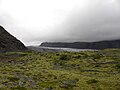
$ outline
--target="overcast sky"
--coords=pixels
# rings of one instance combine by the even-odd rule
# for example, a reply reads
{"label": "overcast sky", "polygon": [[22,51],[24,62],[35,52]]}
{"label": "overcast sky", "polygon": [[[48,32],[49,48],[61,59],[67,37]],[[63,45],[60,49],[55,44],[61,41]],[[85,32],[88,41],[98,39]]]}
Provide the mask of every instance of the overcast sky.
{"label": "overcast sky", "polygon": [[62,41],[72,42],[77,41],[98,41],[103,40],[120,39],[120,0],[0,0],[0,25],[2,25],[9,32],[20,40],[26,45],[38,45],[42,42],[51,41],[61,42]]}

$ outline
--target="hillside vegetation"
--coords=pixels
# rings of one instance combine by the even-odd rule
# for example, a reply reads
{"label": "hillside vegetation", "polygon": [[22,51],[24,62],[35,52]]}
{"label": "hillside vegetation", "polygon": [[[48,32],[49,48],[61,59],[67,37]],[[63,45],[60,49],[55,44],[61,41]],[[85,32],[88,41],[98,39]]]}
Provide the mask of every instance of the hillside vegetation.
{"label": "hillside vegetation", "polygon": [[0,55],[0,90],[120,90],[120,49],[104,49],[106,50],[96,51],[92,51],[72,52],[60,52],[56,53],[46,52],[36,52],[32,51],[20,52],[12,52],[1,54]]}

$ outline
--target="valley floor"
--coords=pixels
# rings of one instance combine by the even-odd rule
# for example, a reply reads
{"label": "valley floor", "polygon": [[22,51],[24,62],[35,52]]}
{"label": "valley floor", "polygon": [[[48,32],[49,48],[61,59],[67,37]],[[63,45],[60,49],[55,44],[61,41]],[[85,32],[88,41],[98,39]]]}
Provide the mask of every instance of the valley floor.
{"label": "valley floor", "polygon": [[91,51],[71,52],[55,52],[57,53],[49,52],[36,52],[32,51],[20,52],[12,52],[1,54],[0,55],[0,90],[120,90],[120,49],[105,49],[107,50],[95,51]]}

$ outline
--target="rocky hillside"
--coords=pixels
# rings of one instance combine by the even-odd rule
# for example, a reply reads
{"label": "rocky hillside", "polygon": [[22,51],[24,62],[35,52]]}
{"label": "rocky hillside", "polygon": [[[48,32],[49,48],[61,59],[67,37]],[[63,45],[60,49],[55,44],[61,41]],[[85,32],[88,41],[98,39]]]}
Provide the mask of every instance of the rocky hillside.
{"label": "rocky hillside", "polygon": [[75,42],[71,43],[59,42],[45,42],[40,45],[40,46],[49,47],[56,47],[69,48],[83,49],[100,49],[113,48],[120,48],[120,40],[109,40],[111,41],[106,41],[92,42]]}
{"label": "rocky hillside", "polygon": [[14,51],[19,51],[26,50],[27,49],[22,42],[17,39],[9,33],[1,26],[0,27],[0,52]]}

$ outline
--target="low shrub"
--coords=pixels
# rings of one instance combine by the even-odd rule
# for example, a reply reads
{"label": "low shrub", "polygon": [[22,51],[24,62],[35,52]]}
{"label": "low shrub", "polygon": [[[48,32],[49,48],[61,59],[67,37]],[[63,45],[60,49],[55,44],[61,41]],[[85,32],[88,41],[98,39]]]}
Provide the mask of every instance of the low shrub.
{"label": "low shrub", "polygon": [[72,57],[69,55],[65,54],[61,54],[59,58],[61,60],[68,60]]}
{"label": "low shrub", "polygon": [[97,82],[99,81],[95,79],[91,79],[87,81],[86,80],[87,84],[99,83]]}

